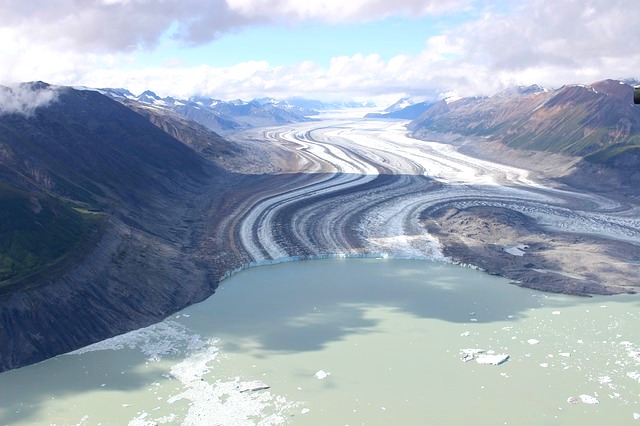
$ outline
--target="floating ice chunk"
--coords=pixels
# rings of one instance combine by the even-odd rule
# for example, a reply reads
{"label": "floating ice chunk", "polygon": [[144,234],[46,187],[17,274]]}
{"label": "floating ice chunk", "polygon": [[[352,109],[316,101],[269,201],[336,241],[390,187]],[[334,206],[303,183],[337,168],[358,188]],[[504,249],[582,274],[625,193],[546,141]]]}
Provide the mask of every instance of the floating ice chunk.
{"label": "floating ice chunk", "polygon": [[460,352],[461,358],[465,363],[474,359],[481,364],[489,364],[498,365],[503,363],[509,358],[509,354],[497,354],[493,351],[485,351],[484,349],[474,348],[469,348],[465,349],[461,349]]}
{"label": "floating ice chunk", "polygon": [[547,368],[549,364],[547,363],[540,363],[539,365],[544,368]]}
{"label": "floating ice chunk", "polygon": [[476,322],[479,320],[475,318],[471,318],[470,321],[472,322]]}
{"label": "floating ice chunk", "polygon": [[599,402],[597,398],[593,396],[584,394],[583,394],[579,396],[581,401],[582,402],[586,404],[599,404]]}
{"label": "floating ice chunk", "polygon": [[640,413],[638,413],[634,412],[633,415],[634,420],[640,420]]}
{"label": "floating ice chunk", "polygon": [[577,398],[573,397],[569,397],[568,399],[567,397],[567,402],[571,404],[578,404],[580,402]]}
{"label": "floating ice chunk", "polygon": [[473,360],[479,354],[485,352],[483,349],[475,348],[469,348],[465,349],[461,349],[460,353],[462,361],[467,362]]}
{"label": "floating ice chunk", "polygon": [[555,315],[559,315],[562,313],[559,311],[553,311],[552,314]]}
{"label": "floating ice chunk", "polygon": [[328,377],[331,373],[326,372],[323,370],[319,370],[314,375],[317,379],[322,380]]}
{"label": "floating ice chunk", "polygon": [[465,337],[469,336],[470,334],[470,332],[468,331],[466,331],[462,333],[461,332],[460,336]]}
{"label": "floating ice chunk", "polygon": [[304,408],[301,410],[301,414],[306,414],[310,412],[310,409],[306,408]]}
{"label": "floating ice chunk", "polygon": [[486,364],[499,365],[505,362],[509,359],[509,354],[480,354],[476,356],[476,362],[480,364]]}
{"label": "floating ice chunk", "polygon": [[128,425],[131,426],[150,426],[155,424],[156,423],[145,419],[150,415],[146,412],[142,412],[139,416],[129,421]]}
{"label": "floating ice chunk", "polygon": [[613,379],[609,376],[603,376],[598,379],[599,383],[604,384],[608,383],[612,383],[613,381]]}
{"label": "floating ice chunk", "polygon": [[561,353],[558,354],[561,356],[566,357],[570,357],[571,355],[571,353],[565,352]]}
{"label": "floating ice chunk", "polygon": [[628,372],[627,375],[630,378],[639,382],[640,384],[640,372],[634,371],[632,372]]}
{"label": "floating ice chunk", "polygon": [[528,343],[531,345],[535,345],[539,343],[539,340],[535,339],[528,339],[527,342]]}
{"label": "floating ice chunk", "polygon": [[172,404],[182,399],[182,395],[176,395],[171,397],[166,401],[170,404]]}

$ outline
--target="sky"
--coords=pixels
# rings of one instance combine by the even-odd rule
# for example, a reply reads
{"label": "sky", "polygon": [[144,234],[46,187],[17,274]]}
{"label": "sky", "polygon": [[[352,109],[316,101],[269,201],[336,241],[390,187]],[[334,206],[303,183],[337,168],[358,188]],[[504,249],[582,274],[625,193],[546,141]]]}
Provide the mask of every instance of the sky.
{"label": "sky", "polygon": [[640,0],[212,0],[0,0],[0,85],[39,80],[58,85],[127,88],[136,95],[148,89],[160,95],[178,97],[207,96],[226,100],[298,96],[326,100],[373,100],[383,105],[404,96],[433,99],[451,96],[491,95],[510,86],[538,84],[552,89],[567,84],[587,84],[607,78],[640,78]]}

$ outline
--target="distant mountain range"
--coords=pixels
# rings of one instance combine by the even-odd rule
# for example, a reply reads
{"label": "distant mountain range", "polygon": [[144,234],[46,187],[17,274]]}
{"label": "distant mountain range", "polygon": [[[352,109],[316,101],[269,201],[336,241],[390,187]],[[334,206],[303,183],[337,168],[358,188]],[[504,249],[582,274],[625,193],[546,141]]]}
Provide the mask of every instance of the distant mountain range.
{"label": "distant mountain range", "polygon": [[432,106],[433,106],[434,102],[428,101],[415,102],[410,98],[405,97],[388,107],[381,113],[372,113],[366,114],[365,118],[380,118],[412,120],[419,118],[422,114]]}
{"label": "distant mountain range", "polygon": [[162,98],[151,91],[146,91],[137,96],[125,89],[114,89],[108,88],[99,90],[103,93],[137,111],[152,107],[160,111],[172,111],[200,124],[213,131],[225,134],[255,127],[272,126],[307,121],[310,116],[318,115],[319,111],[336,109],[366,107],[376,106],[369,102],[362,103],[350,102],[329,103],[301,98],[291,98],[284,100],[278,100],[271,98],[261,98],[247,102],[240,100],[226,101],[205,97],[194,97],[187,99],[178,99],[171,97]]}

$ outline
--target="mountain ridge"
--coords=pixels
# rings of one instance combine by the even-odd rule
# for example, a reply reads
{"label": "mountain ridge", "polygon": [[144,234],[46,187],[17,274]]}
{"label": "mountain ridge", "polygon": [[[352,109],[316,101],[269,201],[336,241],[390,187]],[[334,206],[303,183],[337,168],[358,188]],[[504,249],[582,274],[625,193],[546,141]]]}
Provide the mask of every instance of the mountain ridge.
{"label": "mountain ridge", "polygon": [[[0,217],[4,220],[0,229],[0,370],[20,367],[162,319],[171,312],[207,297],[219,281],[201,263],[194,250],[210,206],[231,182],[227,172],[200,154],[131,109],[95,91],[35,84],[26,87],[37,95],[40,90],[55,90],[55,99],[25,114],[18,112],[0,113]],[[230,142],[219,138],[200,142],[212,149],[226,149]]]}
{"label": "mountain ridge", "polygon": [[570,85],[554,90],[529,90],[507,96],[502,92],[491,97],[475,98],[464,98],[451,102],[439,101],[408,125],[414,136],[418,138],[430,131],[456,133],[465,136],[481,137],[502,142],[508,147],[574,155],[583,157],[616,144],[631,145],[640,144],[640,111],[631,104],[633,87],[624,83],[607,80],[588,86],[580,85]]}
{"label": "mountain ridge", "polygon": [[[444,141],[458,145],[462,150],[475,156],[509,164],[515,160],[524,167],[540,170],[545,169],[544,160],[538,153],[547,153],[551,156],[562,155],[565,160],[549,160],[558,167],[550,175],[558,180],[584,189],[617,192],[635,196],[640,195],[640,164],[635,155],[636,149],[640,144],[640,108],[633,105],[633,86],[618,80],[604,80],[588,85],[569,85],[553,90],[534,87],[504,91],[490,97],[474,97],[434,103],[419,117],[408,124],[408,128],[416,139]],[[536,158],[527,162],[527,157]]]}

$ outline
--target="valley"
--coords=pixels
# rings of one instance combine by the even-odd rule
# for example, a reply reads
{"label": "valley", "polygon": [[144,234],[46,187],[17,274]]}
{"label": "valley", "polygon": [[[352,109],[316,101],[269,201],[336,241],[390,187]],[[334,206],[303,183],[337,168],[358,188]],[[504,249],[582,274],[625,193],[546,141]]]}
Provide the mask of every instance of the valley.
{"label": "valley", "polygon": [[[411,138],[406,120],[362,119],[367,110],[350,109],[323,113],[303,121],[249,129],[222,136],[167,109],[144,103],[125,105],[93,90],[58,88],[56,101],[30,115],[9,114],[0,117],[1,176],[6,185],[5,201],[17,194],[11,223],[24,221],[29,227],[5,229],[5,240],[24,243],[5,247],[5,271],[13,271],[0,295],[0,371],[22,367],[158,321],[213,294],[221,281],[235,271],[251,266],[308,258],[337,257],[385,257],[435,260],[468,266],[511,279],[515,285],[551,292],[579,295],[634,293],[640,282],[640,218],[637,196],[588,189],[589,185],[568,186],[572,181],[592,182],[591,173],[577,173],[576,159],[542,152],[530,158],[491,141],[491,147],[460,144],[458,134],[453,144]],[[59,247],[32,244],[58,234]],[[33,90],[50,90],[47,84],[37,83]],[[448,134],[437,133],[432,140],[447,140]]]}
{"label": "valley", "polygon": [[260,191],[239,197],[252,202],[239,204],[229,218],[221,221],[214,234],[233,236],[236,255],[244,258],[246,263],[265,263],[296,257],[380,255],[401,258],[422,258],[448,261],[478,267],[492,274],[505,276],[521,286],[547,291],[580,295],[634,292],[638,284],[640,229],[638,206],[632,202],[576,190],[537,173],[535,178],[528,171],[463,155],[451,145],[416,140],[407,136],[406,122],[361,119],[348,117],[251,130],[237,135],[235,140],[262,159],[279,152],[280,159],[270,158],[267,171],[279,170]]}

